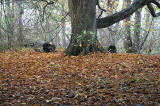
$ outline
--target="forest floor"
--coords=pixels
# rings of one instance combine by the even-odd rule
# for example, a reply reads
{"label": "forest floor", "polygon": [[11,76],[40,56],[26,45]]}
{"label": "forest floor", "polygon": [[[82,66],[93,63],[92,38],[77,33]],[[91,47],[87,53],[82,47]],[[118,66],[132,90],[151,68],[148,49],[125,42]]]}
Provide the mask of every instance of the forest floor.
{"label": "forest floor", "polygon": [[86,56],[65,56],[64,50],[59,50],[53,53],[42,53],[27,49],[23,49],[18,51],[10,51],[0,52],[0,105],[36,105],[54,105],[58,106],[67,105],[128,105],[140,106],[143,105],[151,105],[160,106],[160,55],[153,55],[131,54],[123,54],[119,53],[115,54],[107,53],[92,53]]}

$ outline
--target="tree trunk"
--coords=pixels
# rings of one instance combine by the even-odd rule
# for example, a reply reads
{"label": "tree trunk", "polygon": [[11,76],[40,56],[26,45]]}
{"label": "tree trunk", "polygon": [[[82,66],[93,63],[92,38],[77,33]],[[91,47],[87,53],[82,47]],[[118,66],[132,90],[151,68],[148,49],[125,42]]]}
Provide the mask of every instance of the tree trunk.
{"label": "tree trunk", "polygon": [[[1,5],[0,9],[1,7],[0,16],[0,21],[2,21],[2,13],[3,9],[2,11],[3,7],[3,1],[1,0]],[[0,41],[2,41],[2,24],[0,22]]]}
{"label": "tree trunk", "polygon": [[[140,45],[139,50],[139,54],[144,47],[145,49],[144,45],[147,40],[147,38],[150,37],[148,36],[153,34],[149,34],[153,31],[149,31],[153,28],[151,27],[154,26],[154,22],[153,17],[150,21],[150,14],[146,14],[146,22],[145,20],[146,24],[145,29],[146,29],[143,35],[143,38],[140,39],[142,39]],[[151,24],[148,24],[149,23]]]}
{"label": "tree trunk", "polygon": [[69,55],[79,55],[81,52],[83,56],[84,55],[88,54],[89,52],[96,51],[100,50],[99,42],[97,41],[96,32],[96,0],[69,0],[69,6],[71,18],[72,32],[70,43],[66,51],[66,54]]}
{"label": "tree trunk", "polygon": [[[111,27],[108,27],[109,33],[109,45],[114,45],[115,47],[115,35],[113,33],[113,26],[109,26]],[[108,15],[108,16],[112,14],[113,14],[113,6],[115,2],[114,0],[108,0],[107,2],[107,6],[111,9],[109,14]]]}
{"label": "tree trunk", "polygon": [[17,23],[16,21],[17,25],[17,29],[18,35],[17,36],[17,40],[20,46],[21,45],[22,45],[24,41],[23,28],[23,21],[22,16],[24,11],[22,5],[22,1],[20,0],[21,1],[17,1],[17,5],[18,9],[16,16],[17,14]]}
{"label": "tree trunk", "polygon": [[137,10],[139,11],[135,12],[135,27],[133,39],[133,45],[132,50],[134,53],[138,53],[139,52],[140,42],[140,35],[141,21],[141,10]]}
{"label": "tree trunk", "polygon": [[62,25],[61,38],[62,36],[62,45],[65,49],[67,45],[67,44],[65,36],[65,22],[63,22]]}
{"label": "tree trunk", "polygon": [[[130,22],[130,17],[126,18],[124,23],[125,25],[125,31],[126,29],[125,33],[124,37],[125,35],[124,40],[124,47],[127,53],[131,53],[132,52],[131,48],[132,50],[132,40],[130,30],[131,20]],[[131,3],[131,0],[125,0],[124,3],[127,8]]]}
{"label": "tree trunk", "polygon": [[[62,41],[62,45],[65,49],[67,46],[67,44],[65,34],[65,20],[64,22],[63,20],[62,24],[61,28],[62,26],[61,31],[61,35]],[[62,16],[65,16],[65,11],[64,4],[62,4],[62,8],[63,7],[61,11]]]}
{"label": "tree trunk", "polygon": [[[5,22],[7,29],[7,35],[8,45],[8,49],[10,49],[12,45],[13,38],[12,31],[12,26],[10,18],[12,17],[13,18],[11,14],[11,11],[10,0],[6,0],[6,4],[7,10],[5,16]],[[3,10],[5,6],[4,5],[3,3]]]}

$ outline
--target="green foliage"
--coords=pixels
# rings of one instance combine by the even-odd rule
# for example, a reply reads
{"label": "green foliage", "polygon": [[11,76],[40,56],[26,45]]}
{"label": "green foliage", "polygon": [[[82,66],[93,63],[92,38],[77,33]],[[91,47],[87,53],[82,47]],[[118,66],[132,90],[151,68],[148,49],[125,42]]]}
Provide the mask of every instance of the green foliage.
{"label": "green foliage", "polygon": [[139,8],[138,11],[141,11],[143,9]]}
{"label": "green foliage", "polygon": [[2,47],[0,47],[0,51],[4,51],[4,48]]}
{"label": "green foliage", "polygon": [[158,48],[154,48],[151,53],[152,54],[160,54],[160,50]]}
{"label": "green foliage", "polygon": [[91,88],[89,92],[91,94],[95,93],[94,92],[94,88]]}
{"label": "green foliage", "polygon": [[[82,33],[83,34],[78,34],[76,40],[77,38],[77,43],[81,44],[78,46],[81,46],[82,41],[85,37],[89,35],[89,36],[93,36],[95,34],[93,32],[84,30]],[[87,41],[90,42],[95,41],[91,39],[89,40]],[[95,37],[90,37],[93,38]],[[77,45],[76,44],[76,46],[77,46]]]}
{"label": "green foliage", "polygon": [[[137,23],[136,26],[140,26],[140,23]],[[138,28],[137,30],[139,30]]]}
{"label": "green foliage", "polygon": [[107,83],[106,79],[105,81],[104,79],[102,82],[103,85],[106,85]]}
{"label": "green foliage", "polygon": [[105,89],[105,93],[108,94],[109,92],[107,86]]}
{"label": "green foliage", "polygon": [[108,50],[108,47],[110,46],[104,46],[103,48],[106,50]]}
{"label": "green foliage", "polygon": [[57,69],[57,65],[53,62],[49,64],[55,69]]}
{"label": "green foliage", "polygon": [[8,46],[0,46],[0,53],[2,51],[9,50],[12,48]]}
{"label": "green foliage", "polygon": [[136,74],[135,78],[134,76],[134,80],[136,83],[140,82],[140,79],[138,75]]}

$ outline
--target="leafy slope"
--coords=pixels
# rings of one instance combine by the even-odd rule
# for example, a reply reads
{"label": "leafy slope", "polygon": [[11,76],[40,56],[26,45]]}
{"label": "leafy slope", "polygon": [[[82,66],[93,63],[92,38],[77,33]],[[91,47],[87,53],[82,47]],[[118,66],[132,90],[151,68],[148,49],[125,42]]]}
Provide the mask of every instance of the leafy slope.
{"label": "leafy slope", "polygon": [[49,105],[53,104],[62,105],[102,105],[106,104],[111,105],[133,105],[137,104],[146,105],[160,105],[160,55],[153,56],[151,55],[127,54],[114,54],[96,53],[90,54],[86,56],[71,56],[69,57],[64,55],[63,50],[58,50],[58,52],[52,53],[41,53],[30,50],[24,49],[20,51],[7,51],[0,54],[0,104],[5,105],[31,105],[42,104]]}

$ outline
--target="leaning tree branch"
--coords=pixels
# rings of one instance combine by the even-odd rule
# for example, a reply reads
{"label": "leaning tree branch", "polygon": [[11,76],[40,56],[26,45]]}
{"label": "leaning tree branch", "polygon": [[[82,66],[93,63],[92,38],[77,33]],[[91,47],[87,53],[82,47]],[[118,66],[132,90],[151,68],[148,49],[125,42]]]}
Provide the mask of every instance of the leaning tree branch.
{"label": "leaning tree branch", "polygon": [[114,24],[115,23],[120,21],[130,16],[131,15],[140,8],[141,8],[146,5],[148,5],[148,4],[153,2],[155,5],[155,0],[135,0],[130,6],[123,10],[119,12],[106,17],[97,19],[97,26],[98,30],[100,28],[105,28],[109,26]]}
{"label": "leaning tree branch", "polygon": [[157,0],[153,0],[152,3],[153,3],[159,8],[160,8],[160,4]]}
{"label": "leaning tree branch", "polygon": [[150,11],[150,12],[153,17],[157,17],[160,16],[160,13],[155,13],[155,11],[152,5],[150,4],[147,5],[147,6]]}
{"label": "leaning tree branch", "polygon": [[[160,16],[160,12],[156,13],[151,3],[149,4],[147,4],[148,9],[149,9],[151,14],[153,17],[157,17]],[[153,3],[159,8],[160,8],[160,4],[157,0],[153,0],[152,3]]]}

